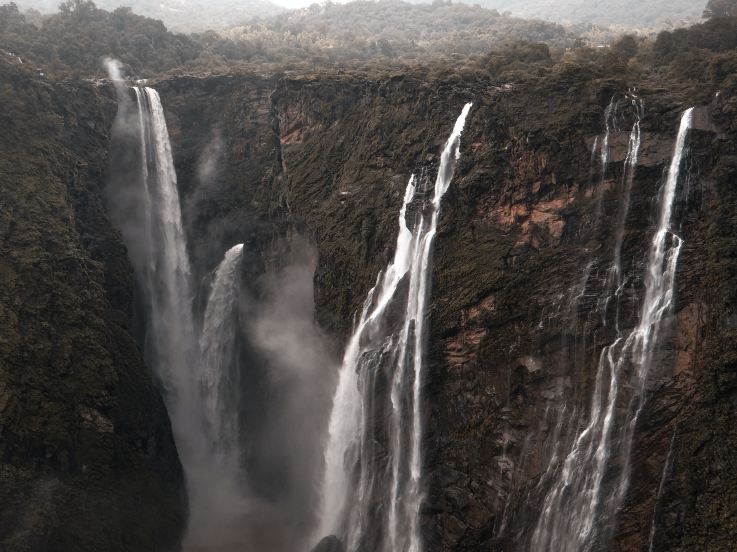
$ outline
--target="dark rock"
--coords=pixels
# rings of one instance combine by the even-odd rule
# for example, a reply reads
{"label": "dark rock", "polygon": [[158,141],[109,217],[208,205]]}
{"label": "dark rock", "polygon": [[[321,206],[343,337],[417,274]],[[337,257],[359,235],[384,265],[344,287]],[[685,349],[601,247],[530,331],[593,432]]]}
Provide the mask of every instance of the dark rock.
{"label": "dark rock", "polygon": [[[13,552],[101,550],[123,552],[162,552],[179,550],[187,514],[183,475],[165,406],[130,331],[134,281],[124,246],[108,220],[101,196],[109,141],[107,133],[115,105],[107,91],[85,82],[49,84],[28,74],[23,67],[0,67],[4,105],[12,105],[11,112],[3,111],[0,136],[0,280],[0,429],[0,548]],[[96,125],[79,124],[86,119]]]}
{"label": "dark rock", "polygon": [[[679,263],[675,312],[666,327],[634,438],[631,485],[607,550],[645,550],[655,526],[654,550],[732,550],[737,524],[737,436],[733,422],[737,408],[737,339],[732,318],[737,307],[737,91],[734,79],[695,82],[658,72],[642,78],[590,64],[565,63],[502,88],[490,74],[459,70],[452,80],[419,66],[398,78],[356,71],[313,74],[171,77],[158,82],[171,132],[195,274],[200,278],[216,265],[225,247],[248,236],[251,254],[245,267],[256,278],[271,261],[273,238],[295,228],[314,239],[320,254],[315,278],[317,319],[339,343],[350,330],[354,315],[392,252],[404,186],[412,171],[432,173],[441,145],[466,100],[473,100],[455,178],[444,204],[434,255],[427,378],[423,383],[425,420],[424,469],[427,502],[421,511],[426,550],[522,550],[539,514],[544,491],[539,485],[558,442],[567,440],[585,422],[599,353],[615,338],[613,319],[591,315],[607,269],[623,194],[624,133],[612,137],[613,156],[603,175],[591,156],[592,138],[602,132],[603,112],[611,97],[637,85],[646,105],[641,155],[621,254],[628,285],[622,296],[621,328],[633,328],[643,288],[643,266],[653,229],[654,209],[671,154],[679,116],[685,107],[710,103],[713,88],[722,91],[717,107],[700,109],[689,141],[688,174],[676,200],[677,233],[685,240]],[[0,169],[3,186],[0,208],[0,340],[0,542],[14,550],[38,549],[40,542],[56,542],[61,550],[156,550],[173,544],[183,527],[182,477],[165,412],[129,332],[132,278],[123,247],[107,221],[99,194],[112,103],[104,90],[80,83],[49,86],[16,69],[8,73],[14,119],[2,114]],[[202,152],[219,140],[224,149],[217,176],[203,193],[198,175]],[[316,550],[341,550],[336,538],[327,537]],[[560,424],[556,416],[563,401],[572,406]]]}
{"label": "dark rock", "polygon": [[344,552],[344,547],[340,540],[335,536],[328,536],[321,540],[317,545],[311,552]]}

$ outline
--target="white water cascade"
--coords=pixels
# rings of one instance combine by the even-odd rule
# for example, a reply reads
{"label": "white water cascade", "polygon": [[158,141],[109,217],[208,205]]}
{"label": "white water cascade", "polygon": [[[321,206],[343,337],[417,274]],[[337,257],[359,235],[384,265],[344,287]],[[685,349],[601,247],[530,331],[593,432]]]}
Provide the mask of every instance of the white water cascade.
{"label": "white water cascade", "polygon": [[204,402],[205,422],[211,447],[223,469],[235,475],[238,469],[239,451],[239,426],[237,412],[237,391],[240,382],[238,368],[232,363],[235,357],[236,325],[235,317],[239,291],[238,269],[243,255],[243,244],[237,244],[227,251],[216,271],[209,295],[199,342],[203,360],[199,378],[199,382]]}
{"label": "white water cascade", "polygon": [[182,222],[176,177],[166,122],[158,93],[153,88],[135,88],[138,111],[141,157],[141,178],[143,189],[140,199],[143,216],[143,236],[139,237],[146,242],[135,247],[146,247],[146,255],[137,257],[139,266],[133,266],[142,281],[148,303],[149,321],[145,347],[147,356],[165,388],[168,407],[180,448],[190,449],[192,444],[180,430],[198,423],[196,414],[197,392],[193,376],[195,366],[192,361],[198,357],[192,311],[192,296],[190,280],[190,266]]}
{"label": "white water cascade", "polygon": [[[443,150],[433,190],[423,190],[424,179],[412,176],[408,183],[399,217],[399,229],[394,258],[367,296],[357,326],[346,348],[334,397],[325,456],[326,463],[321,510],[321,535],[335,534],[341,538],[347,551],[365,550],[393,552],[419,552],[422,548],[419,530],[419,511],[422,500],[421,475],[421,443],[423,427],[420,410],[425,338],[426,309],[429,292],[432,247],[437,228],[441,201],[451,182],[460,152],[460,139],[471,104],[465,105]],[[429,202],[425,194],[430,191],[432,196]]]}
{"label": "white water cascade", "polygon": [[185,545],[197,547],[210,543],[245,510],[237,478],[238,450],[237,389],[233,383],[237,377],[233,372],[235,331],[233,321],[237,291],[237,273],[243,245],[232,248],[216,272],[205,312],[201,336],[193,312],[193,295],[190,268],[170,141],[160,97],[153,88],[133,86],[137,110],[126,117],[130,90],[117,84],[120,100],[121,132],[137,140],[139,153],[135,182],[113,191],[124,205],[112,205],[143,293],[146,314],[145,357],[160,381],[186,478],[190,509],[190,522]]}
{"label": "white water cascade", "polygon": [[606,276],[605,298],[600,302],[599,308],[603,323],[606,324],[607,318],[607,310],[610,302],[614,299],[616,312],[615,325],[617,332],[619,332],[619,317],[620,303],[626,282],[623,277],[622,270],[622,250],[626,227],[626,223],[630,208],[632,189],[641,146],[641,122],[644,115],[644,102],[631,92],[631,104],[635,111],[635,121],[630,133],[627,152],[624,164],[624,171],[622,177],[622,182],[624,193],[618,216],[615,233],[615,241],[612,262]]}
{"label": "white water cascade", "polygon": [[[631,449],[635,427],[646,397],[646,385],[662,324],[672,308],[677,264],[683,242],[673,231],[671,226],[675,200],[688,133],[691,127],[693,108],[683,113],[668,176],[660,194],[658,223],[650,248],[644,277],[645,293],[641,305],[638,325],[627,335],[618,335],[613,343],[601,351],[591,403],[589,421],[576,437],[566,458],[553,475],[554,480],[544,500],[542,510],[532,537],[530,549],[535,552],[576,552],[592,550],[611,525],[627,491],[629,480]],[[614,468],[619,470],[611,486],[603,484],[605,475]]]}

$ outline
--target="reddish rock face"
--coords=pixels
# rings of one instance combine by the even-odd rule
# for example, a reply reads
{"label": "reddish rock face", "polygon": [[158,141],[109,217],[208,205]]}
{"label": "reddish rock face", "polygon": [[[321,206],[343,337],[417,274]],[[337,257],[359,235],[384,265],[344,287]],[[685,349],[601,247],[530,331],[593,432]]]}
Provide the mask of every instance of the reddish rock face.
{"label": "reddish rock face", "polygon": [[[259,129],[261,148],[252,139],[243,159],[225,170],[223,197],[235,200],[232,224],[272,220],[276,211],[314,236],[320,255],[315,281],[319,321],[339,340],[349,331],[352,316],[389,257],[403,187],[412,170],[432,170],[453,115],[468,98],[475,102],[463,138],[462,157],[444,207],[434,258],[433,301],[424,412],[426,416],[424,534],[428,550],[525,550],[545,493],[542,475],[557,465],[576,432],[586,423],[599,353],[614,340],[612,310],[601,316],[601,300],[625,192],[623,173],[633,117],[625,111],[619,128],[610,132],[608,164],[603,175],[598,155],[592,160],[592,143],[602,141],[604,111],[613,95],[622,97],[628,87],[591,76],[553,75],[504,89],[483,80],[429,81],[409,75],[384,81],[343,75],[319,80],[293,78],[279,82],[235,78],[218,101],[248,87],[250,96],[223,100]],[[726,119],[722,107],[712,105],[696,111],[687,164],[675,207],[679,234],[685,241],[677,273],[675,312],[667,320],[647,388],[647,399],[635,431],[629,492],[603,551],[647,549],[654,524],[654,550],[685,550],[714,527],[723,535],[735,510],[717,495],[714,473],[735,493],[729,461],[718,460],[729,441],[731,330],[725,317],[732,312],[729,269],[736,254],[726,245],[736,200],[726,188],[733,172],[734,127],[716,123]],[[619,316],[622,329],[635,327],[643,291],[643,268],[652,236],[659,192],[672,154],[680,111],[701,101],[693,91],[674,94],[643,88],[642,143],[623,233],[622,259],[625,282]],[[218,110],[188,111],[185,89],[207,84],[174,79],[160,83],[166,103],[183,125],[229,126]],[[192,228],[204,229],[229,212],[224,201],[210,214],[191,219]],[[178,164],[186,167],[198,146],[178,147]],[[237,170],[241,162],[260,177],[245,185]],[[272,104],[266,118],[260,104],[267,96]],[[706,506],[704,500],[716,500],[722,514]],[[693,494],[705,487],[708,499]]]}
{"label": "reddish rock face", "polygon": [[[341,72],[283,78],[240,75],[171,78],[155,83],[167,111],[196,280],[218,264],[225,244],[248,240],[247,276],[257,278],[274,259],[276,238],[295,230],[313,239],[320,254],[314,282],[318,321],[339,344],[350,330],[354,314],[392,253],[402,192],[412,171],[436,171],[437,156],[455,115],[466,101],[473,100],[455,178],[445,199],[433,260],[433,287],[423,412],[425,417],[423,534],[427,550],[526,550],[547,490],[543,474],[556,468],[587,419],[599,354],[614,340],[613,310],[601,305],[625,191],[623,175],[631,116],[610,134],[608,163],[603,171],[591,152],[611,97],[621,97],[632,84],[648,83],[638,93],[645,105],[641,149],[622,240],[623,289],[618,320],[623,330],[635,327],[643,292],[643,269],[653,232],[658,195],[672,152],[680,112],[697,104],[683,179],[677,193],[674,231],[685,240],[676,275],[675,306],[664,327],[634,435],[629,490],[602,550],[702,550],[732,550],[737,518],[737,435],[733,424],[737,393],[737,180],[737,92],[733,82],[677,82],[661,74],[633,83],[625,73],[614,78],[603,69],[584,66],[550,69],[506,88],[486,73],[432,74],[423,67],[394,77]],[[112,340],[110,366],[126,367],[119,379],[107,371],[90,403],[65,409],[67,423],[109,452],[118,437],[153,479],[167,484],[158,491],[175,505],[167,534],[176,536],[182,525],[181,475],[161,402],[151,386],[127,328],[132,286],[123,250],[97,203],[102,170],[106,137],[85,131],[78,118],[63,112],[64,128],[56,139],[70,149],[60,154],[48,202],[24,203],[33,225],[23,244],[38,265],[20,259],[2,274],[29,293],[23,311],[8,291],[2,306],[11,324],[33,315],[70,314],[36,302],[45,282],[27,280],[27,274],[67,274],[72,284],[96,290],[92,301],[105,324],[94,327]],[[7,378],[0,370],[0,409],[3,437],[19,428],[17,388],[31,380]],[[209,189],[200,189],[197,178],[202,152],[221,143],[222,161]],[[130,389],[145,390],[146,408],[135,406],[135,430],[113,399],[131,399]],[[104,90],[84,89],[90,105],[103,105],[91,118],[103,128],[111,107]],[[50,246],[63,247],[62,264],[52,267],[42,251]],[[2,454],[43,454],[20,439]],[[39,504],[56,488],[53,483],[28,487]],[[68,240],[44,234],[48,220],[71,236]],[[42,336],[45,348],[26,353],[49,352],[51,334]],[[7,338],[14,351],[21,345],[17,332]],[[722,101],[713,104],[711,87],[720,87]],[[90,370],[83,360],[65,368]],[[38,365],[57,367],[47,355]],[[66,462],[62,448],[51,459]]]}

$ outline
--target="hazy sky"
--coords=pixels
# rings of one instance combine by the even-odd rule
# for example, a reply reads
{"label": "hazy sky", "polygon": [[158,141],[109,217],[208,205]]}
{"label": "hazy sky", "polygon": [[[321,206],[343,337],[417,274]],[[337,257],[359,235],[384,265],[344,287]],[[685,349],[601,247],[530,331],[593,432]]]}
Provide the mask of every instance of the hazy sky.
{"label": "hazy sky", "polygon": [[273,2],[280,6],[291,9],[299,8],[308,6],[313,3],[311,0],[279,0]]}

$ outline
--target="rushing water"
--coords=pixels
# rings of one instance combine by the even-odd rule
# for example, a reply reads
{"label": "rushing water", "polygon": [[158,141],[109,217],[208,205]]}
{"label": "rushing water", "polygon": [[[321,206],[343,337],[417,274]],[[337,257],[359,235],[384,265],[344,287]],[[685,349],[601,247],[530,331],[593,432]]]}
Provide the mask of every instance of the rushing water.
{"label": "rushing water", "polygon": [[653,552],[654,548],[657,526],[658,514],[658,510],[665,488],[666,480],[669,475],[672,464],[676,433],[676,428],[674,428],[671,438],[667,455],[664,464],[653,510],[653,514],[649,536],[648,552]]}
{"label": "rushing water", "polygon": [[111,208],[123,235],[143,294],[146,319],[144,353],[162,386],[178,449],[184,468],[190,505],[190,522],[187,545],[197,546],[212,543],[219,532],[243,512],[244,504],[238,482],[239,446],[237,367],[235,363],[235,315],[242,244],[229,250],[215,273],[201,327],[193,313],[193,288],[177,183],[168,131],[160,98],[155,89],[139,86],[133,87],[136,111],[129,112],[131,90],[125,87],[116,72],[111,69],[120,101],[117,132],[137,141],[137,164],[130,179],[119,178]]}
{"label": "rushing water", "polygon": [[[338,534],[349,552],[358,550],[419,552],[422,548],[418,525],[421,500],[421,452],[422,422],[420,410],[426,315],[432,247],[436,232],[442,198],[449,187],[460,152],[460,139],[471,104],[466,104],[443,150],[436,180],[431,190],[423,189],[425,179],[412,176],[407,186],[399,217],[399,229],[394,258],[368,295],[355,330],[347,345],[334,398],[325,457],[326,464],[321,513],[321,534]],[[388,400],[380,391],[388,387]],[[429,201],[424,197],[430,190],[433,194]],[[413,209],[415,200],[421,204]]]}
{"label": "rushing water", "polygon": [[[688,109],[682,116],[674,152],[666,181],[660,195],[657,227],[650,248],[644,277],[645,292],[641,307],[638,325],[626,335],[618,334],[614,342],[601,351],[591,403],[588,423],[576,437],[567,456],[554,474],[555,478],[545,498],[540,516],[531,540],[531,550],[541,552],[551,551],[572,552],[591,550],[613,519],[628,488],[630,455],[635,425],[646,396],[645,389],[662,323],[672,307],[677,263],[683,242],[672,230],[671,221],[688,132],[691,126],[693,109]],[[604,476],[617,460],[622,464],[613,483],[604,485]],[[639,120],[629,147],[634,154],[634,145],[639,146]]]}
{"label": "rushing water", "polygon": [[238,396],[237,392],[240,382],[238,367],[235,362],[236,322],[235,318],[239,291],[239,278],[238,269],[243,255],[243,244],[237,244],[227,251],[215,274],[205,311],[203,324],[199,342],[203,360],[199,378],[204,403],[205,421],[211,447],[224,469],[236,473],[238,468],[239,450]]}
{"label": "rushing water", "polygon": [[145,346],[147,359],[157,372],[166,390],[166,397],[175,432],[179,433],[179,447],[187,446],[187,440],[179,430],[197,421],[193,414],[196,409],[197,393],[193,376],[193,361],[198,355],[192,311],[192,295],[190,281],[190,266],[182,222],[176,175],[173,162],[168,132],[159,95],[153,88],[135,88],[138,115],[141,161],[140,175],[142,186],[139,197],[143,220],[146,255],[134,257],[135,270],[142,282],[148,305],[148,326]]}

